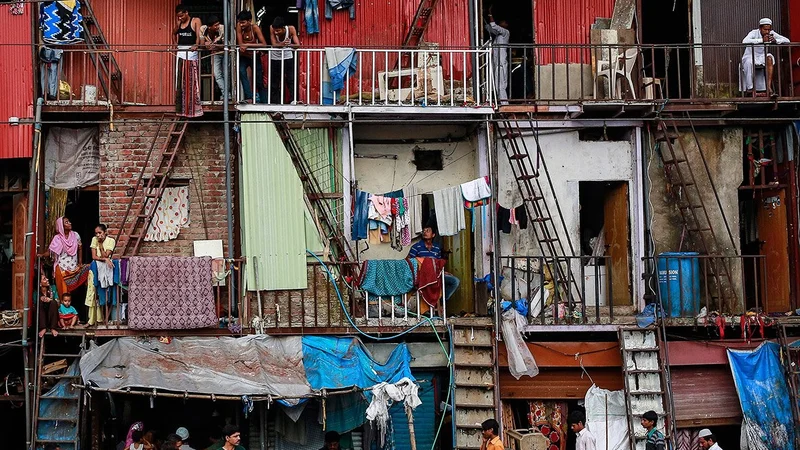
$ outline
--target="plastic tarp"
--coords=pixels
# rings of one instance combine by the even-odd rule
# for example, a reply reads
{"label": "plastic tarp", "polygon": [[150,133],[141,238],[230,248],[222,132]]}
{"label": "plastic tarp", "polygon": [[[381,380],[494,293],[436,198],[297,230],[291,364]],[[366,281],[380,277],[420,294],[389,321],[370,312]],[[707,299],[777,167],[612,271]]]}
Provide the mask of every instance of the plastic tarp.
{"label": "plastic tarp", "polygon": [[592,385],[585,395],[586,426],[596,439],[596,450],[626,450],[630,449],[628,430],[628,419],[624,391],[611,391]]}
{"label": "plastic tarp", "polygon": [[502,331],[508,355],[509,368],[510,374],[519,380],[524,374],[530,377],[534,377],[539,374],[539,369],[530,350],[524,340],[522,333],[527,323],[527,318],[514,309],[509,309],[502,313]]}
{"label": "plastic tarp", "polygon": [[[61,378],[57,384],[41,396],[38,408],[37,440],[57,442],[62,450],[76,450],[75,443],[78,437],[77,423],[73,420],[79,416],[79,407],[80,389],[72,386],[76,380],[72,378]],[[72,376],[78,376],[78,364],[76,360],[67,370],[65,375]]]}
{"label": "plastic tarp", "polygon": [[792,425],[793,419],[789,391],[779,356],[780,346],[773,342],[764,342],[754,350],[736,350],[728,349],[727,354],[742,409],[750,450],[787,450],[794,449],[795,436]]}
{"label": "plastic tarp", "polygon": [[167,344],[154,339],[118,338],[99,346],[93,345],[80,361],[80,367],[83,380],[104,389],[144,388],[180,392],[238,396],[283,396],[295,398],[312,394],[304,372],[301,337],[274,337],[261,335],[240,337],[188,337],[172,338]]}

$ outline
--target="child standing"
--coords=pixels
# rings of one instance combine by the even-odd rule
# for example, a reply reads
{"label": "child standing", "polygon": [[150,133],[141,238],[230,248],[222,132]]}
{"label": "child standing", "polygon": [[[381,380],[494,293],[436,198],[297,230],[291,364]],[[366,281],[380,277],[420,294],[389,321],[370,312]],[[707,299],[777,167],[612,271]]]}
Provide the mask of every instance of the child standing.
{"label": "child standing", "polygon": [[78,312],[71,304],[71,294],[67,293],[62,296],[62,303],[58,310],[59,316],[59,328],[66,329],[73,328],[78,322]]}
{"label": "child standing", "polygon": [[59,326],[59,317],[58,313],[59,309],[58,302],[52,296],[49,280],[43,275],[40,280],[40,293],[38,309],[39,319],[38,317],[39,338],[44,337],[45,333],[50,330],[53,336],[57,336],[59,332],[55,329]]}

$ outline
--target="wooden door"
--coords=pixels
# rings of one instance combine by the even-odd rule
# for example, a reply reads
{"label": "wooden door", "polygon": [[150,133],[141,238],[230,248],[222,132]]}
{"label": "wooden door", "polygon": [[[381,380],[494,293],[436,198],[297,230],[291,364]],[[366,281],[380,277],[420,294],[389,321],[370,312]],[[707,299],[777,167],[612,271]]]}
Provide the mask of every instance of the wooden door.
{"label": "wooden door", "polygon": [[24,280],[26,267],[25,260],[25,236],[27,228],[27,221],[28,203],[26,194],[18,194],[13,196],[13,206],[12,243],[13,253],[12,276],[12,309],[22,309],[24,300]]}
{"label": "wooden door", "polygon": [[[448,315],[457,314],[461,311],[472,313],[475,309],[474,305],[473,258],[473,235],[471,227],[468,225],[466,229],[453,236],[443,237],[444,249],[450,252],[445,270],[459,279],[460,285],[446,305]],[[471,214],[468,209],[465,213],[467,225],[471,223]]]}
{"label": "wooden door", "polygon": [[609,185],[604,201],[604,231],[607,250],[606,254],[610,257],[610,268],[608,266],[606,284],[611,277],[611,296],[613,305],[631,305],[630,256],[630,226],[628,200],[628,184],[625,182]]}
{"label": "wooden door", "polygon": [[765,256],[766,273],[762,280],[768,280],[768,282],[760,283],[762,287],[762,296],[761,301],[767,313],[776,312],[787,312],[790,308],[790,284],[788,250],[787,210],[785,189],[776,189],[774,190],[764,190],[760,199],[756,204],[757,208],[756,219],[761,251],[760,254]]}

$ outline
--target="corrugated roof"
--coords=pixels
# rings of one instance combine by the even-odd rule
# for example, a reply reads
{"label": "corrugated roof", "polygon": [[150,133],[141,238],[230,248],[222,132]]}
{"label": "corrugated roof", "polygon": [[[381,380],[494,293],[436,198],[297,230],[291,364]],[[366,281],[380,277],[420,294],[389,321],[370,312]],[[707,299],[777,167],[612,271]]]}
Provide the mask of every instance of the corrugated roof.
{"label": "corrugated roof", "polygon": [[675,407],[675,415],[678,426],[683,427],[697,427],[717,425],[737,425],[741,423],[742,414],[738,396],[729,365],[702,366],[676,367],[671,369],[673,399]]}
{"label": "corrugated roof", "polygon": [[[249,260],[246,266],[247,286],[250,290],[285,290],[303,289],[307,288],[305,204],[303,200],[303,188],[296,171],[274,125],[268,119],[267,114],[242,114],[241,217],[243,255]],[[258,269],[258,284],[256,284],[256,265]]]}
{"label": "corrugated roof", "polygon": [[31,30],[31,16],[34,4],[22,3],[24,13],[20,15],[11,14],[11,5],[0,5],[0,44],[0,61],[4,62],[0,67],[0,85],[5,86],[3,99],[0,103],[0,159],[13,158],[29,158],[32,154],[32,141],[33,129],[32,125],[12,126],[7,124],[10,117],[31,118],[33,114],[34,93]]}
{"label": "corrugated roof", "polygon": [[[590,44],[590,29],[596,18],[610,18],[613,12],[614,0],[575,0],[571,1],[555,0],[534,0],[534,17],[535,43],[540,44]],[[540,52],[537,58],[537,64],[564,63],[567,57],[566,49],[562,48],[552,52],[548,50]],[[590,59],[588,49],[582,52],[576,48],[569,51],[569,61],[573,63],[582,61],[588,63]]]}

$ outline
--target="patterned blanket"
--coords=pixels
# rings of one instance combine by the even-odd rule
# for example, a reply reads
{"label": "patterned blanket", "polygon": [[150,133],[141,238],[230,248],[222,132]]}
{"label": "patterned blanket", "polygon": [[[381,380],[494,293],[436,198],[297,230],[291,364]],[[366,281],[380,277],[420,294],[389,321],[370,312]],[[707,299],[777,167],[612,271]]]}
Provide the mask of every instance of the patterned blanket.
{"label": "patterned blanket", "polygon": [[218,324],[215,308],[212,284],[212,257],[130,257],[128,265],[129,275],[128,324],[131,329],[186,329],[212,327]]}
{"label": "patterned blanket", "polygon": [[67,45],[82,42],[84,38],[83,18],[80,12],[81,3],[77,0],[57,1],[44,2],[41,7],[41,14],[40,21],[42,32],[42,38],[45,43],[53,45]]}
{"label": "patterned blanket", "polygon": [[368,260],[363,262],[361,273],[362,275],[359,281],[360,287],[365,291],[373,295],[382,296],[399,296],[407,293],[413,290],[415,282],[417,269],[417,263],[416,259],[404,260]]}

